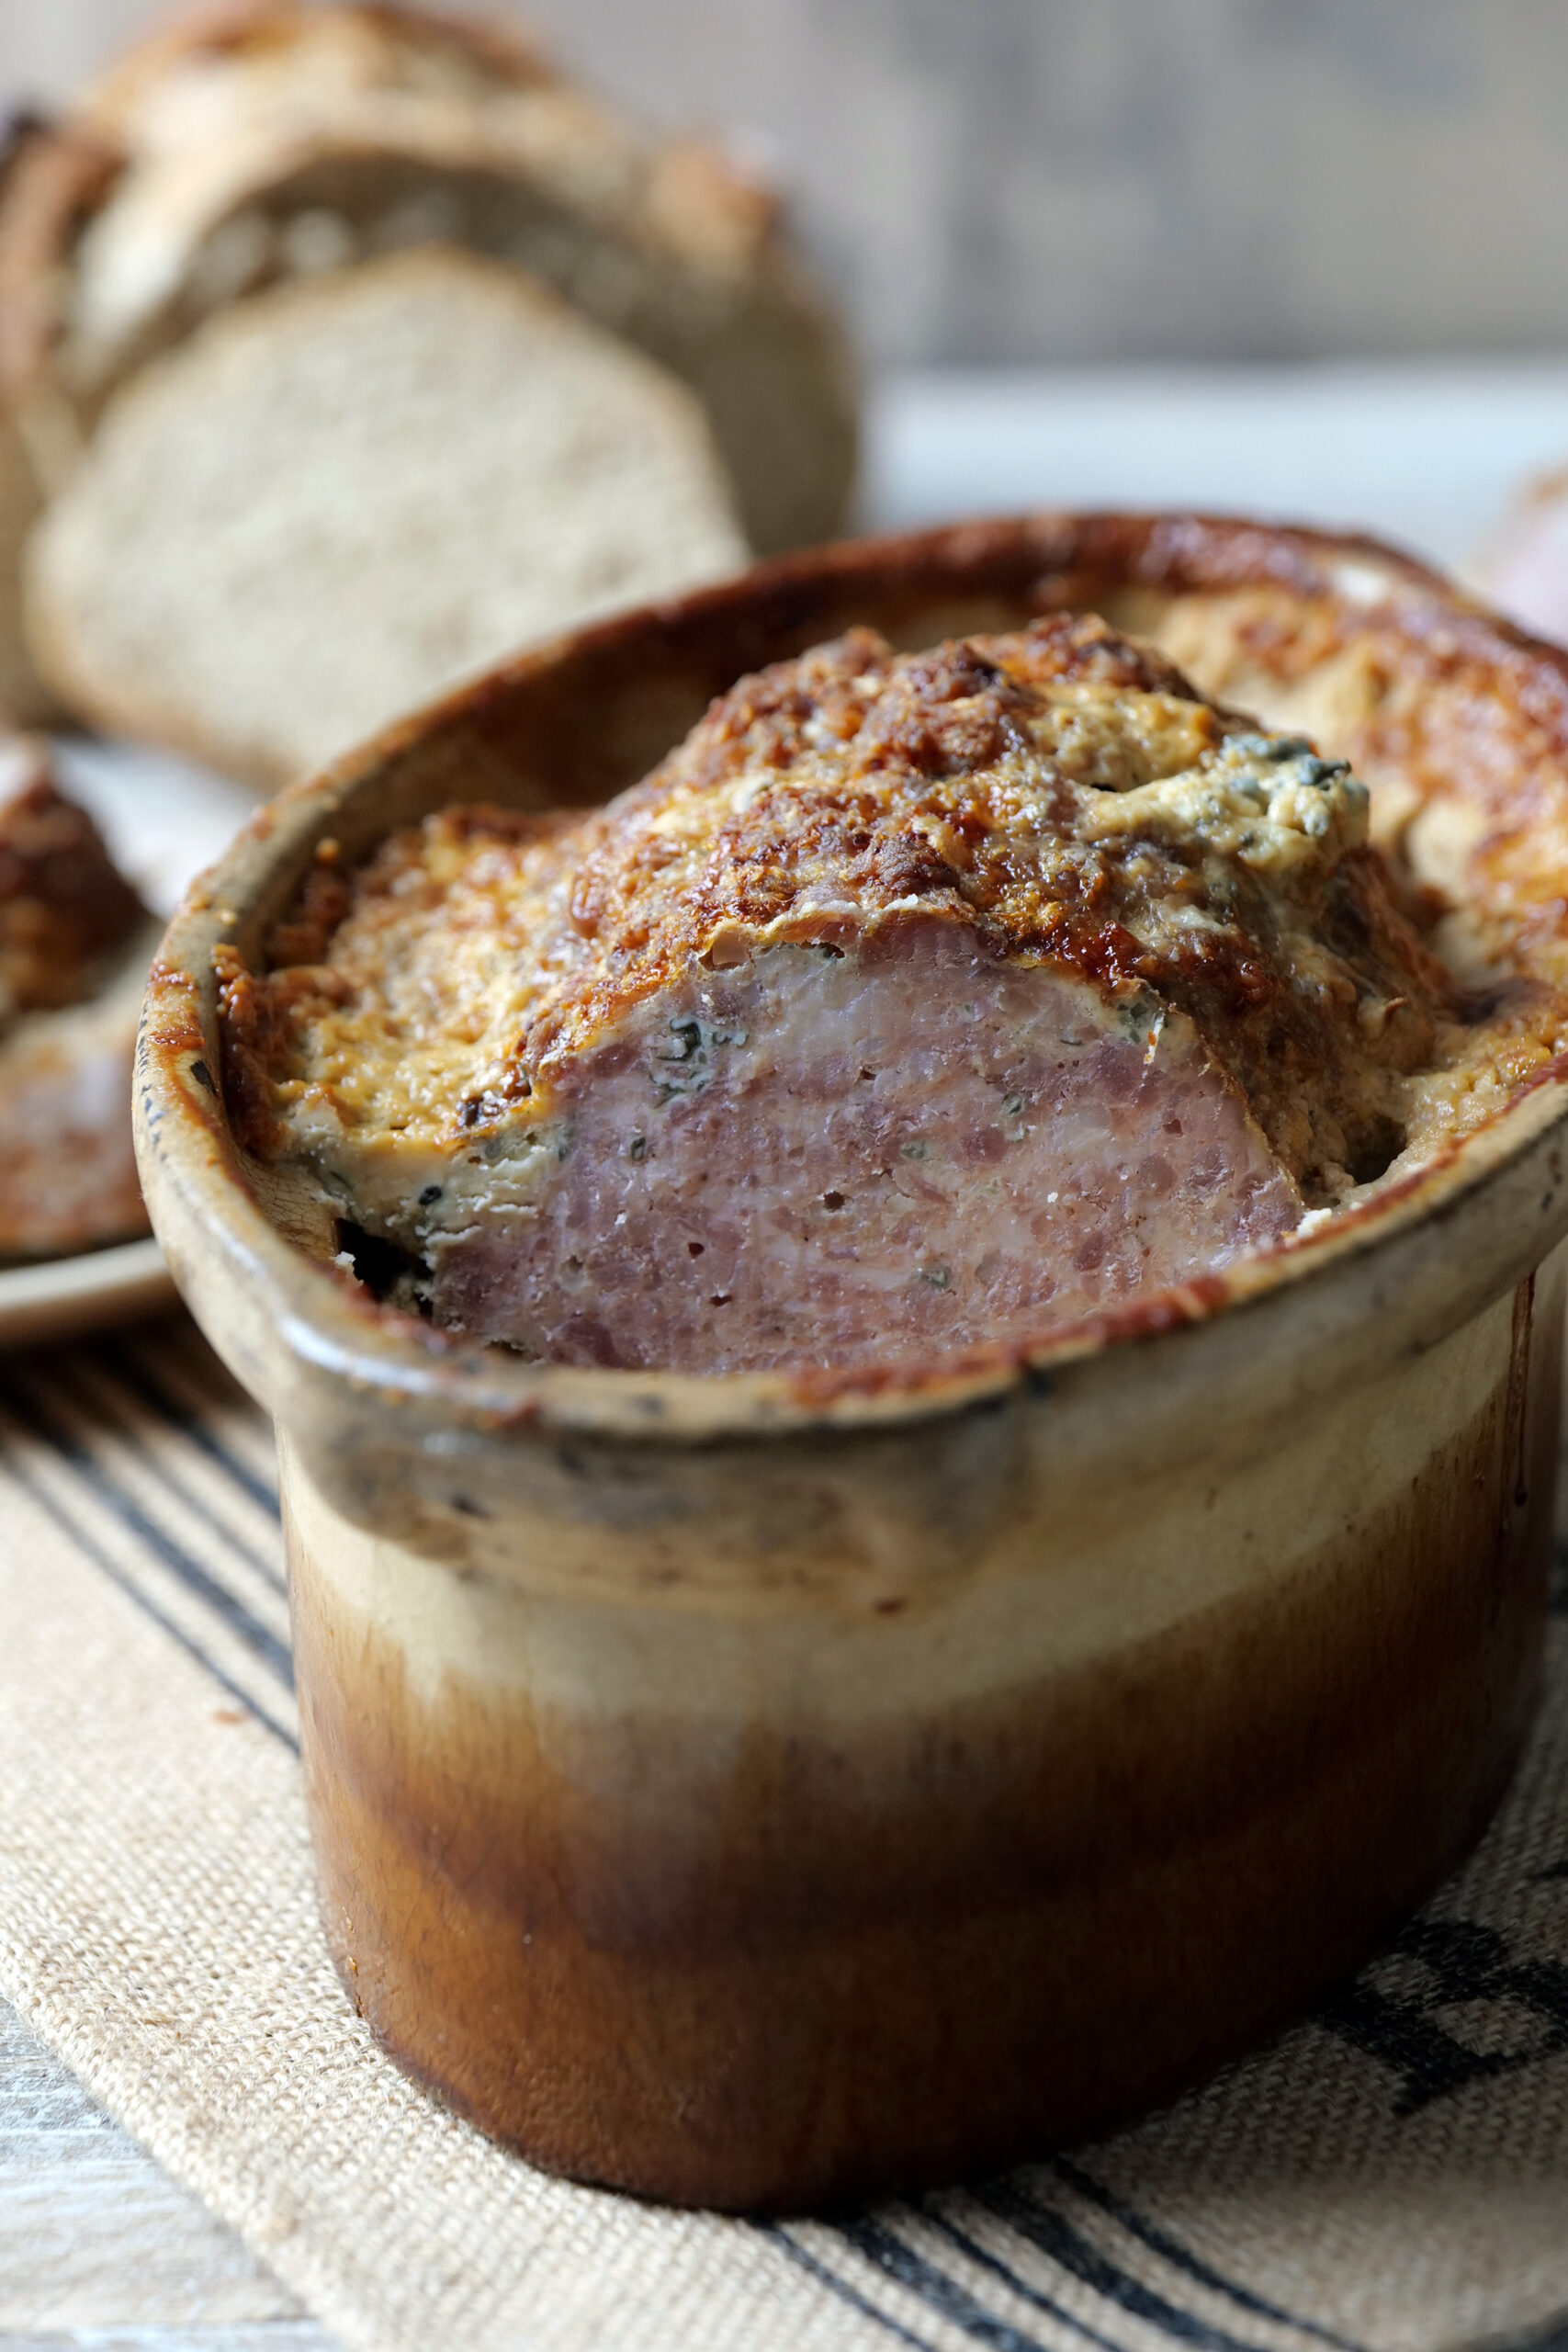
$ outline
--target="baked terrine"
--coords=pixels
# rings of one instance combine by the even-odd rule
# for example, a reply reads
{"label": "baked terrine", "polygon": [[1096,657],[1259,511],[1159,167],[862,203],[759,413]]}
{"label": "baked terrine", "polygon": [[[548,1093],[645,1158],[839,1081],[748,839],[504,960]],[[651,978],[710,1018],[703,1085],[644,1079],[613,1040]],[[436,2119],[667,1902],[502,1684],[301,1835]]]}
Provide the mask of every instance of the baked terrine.
{"label": "baked terrine", "polygon": [[1428,942],[1439,907],[1368,843],[1368,793],[1344,763],[1203,698],[1161,653],[1091,617],[1050,615],[1023,631],[901,654],[864,629],[739,683],[655,773],[596,813],[540,817],[459,805],[396,832],[355,872],[325,842],[259,974],[226,950],[223,997],[229,1091],[254,1154],[309,1169],[352,1271],[440,1324],[564,1363],[727,1371],[858,1363],[1019,1340],[1212,1272],[1356,1202],[1491,1102],[1456,1080],[1541,1012],[1522,982],[1459,986]]}

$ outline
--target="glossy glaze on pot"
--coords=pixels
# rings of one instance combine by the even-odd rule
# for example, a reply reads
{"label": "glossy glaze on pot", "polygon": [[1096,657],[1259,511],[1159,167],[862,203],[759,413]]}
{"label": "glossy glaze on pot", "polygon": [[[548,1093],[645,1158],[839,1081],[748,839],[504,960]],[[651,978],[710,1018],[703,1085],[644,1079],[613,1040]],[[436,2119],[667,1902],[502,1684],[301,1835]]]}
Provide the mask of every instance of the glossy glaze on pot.
{"label": "glossy glaze on pot", "polygon": [[[329,1936],[355,1997],[386,2041],[476,2119],[554,2168],[695,2203],[787,2205],[1021,2156],[1115,2119],[1230,2052],[1347,1966],[1466,1848],[1503,1785],[1534,1689],[1554,1449],[1561,1261],[1432,1348],[1303,1411],[1284,1446],[1140,1482],[1097,1460],[975,1463],[1016,1490],[987,1540],[917,1564],[842,1530],[837,1600],[759,1577],[765,1533],[682,1596],[673,1581],[578,1599],[559,1574],[553,1522],[520,1522],[511,1570],[457,1570],[333,1513],[284,1445],[284,1486],[308,1776]],[[1031,1430],[986,1429],[976,1455],[1030,1452]]]}
{"label": "glossy glaze on pot", "polygon": [[[1425,627],[1487,628],[1394,558],[1243,526],[1043,521],[828,552],[547,648],[274,806],[174,925],[149,1004],[141,1112],[144,1182],[175,1271],[210,1336],[279,1421],[308,1791],[329,1936],[352,1994],[390,2050],[479,2121],[557,2169],[685,2201],[782,2207],[997,2163],[1114,2121],[1240,2048],[1359,1959],[1465,1849],[1500,1792],[1529,1713],[1545,1613],[1568,1204],[1559,1070],[1425,1174],[1294,1250],[1018,1351],[891,1383],[619,1374],[526,1366],[387,1317],[264,1216],[218,1102],[210,952],[220,939],[253,947],[322,833],[355,852],[389,824],[450,798],[583,799],[614,787],[667,747],[713,685],[855,617],[919,639],[1161,582],[1221,596],[1239,579],[1321,581],[1353,563]],[[1554,657],[1497,636],[1564,698]]]}

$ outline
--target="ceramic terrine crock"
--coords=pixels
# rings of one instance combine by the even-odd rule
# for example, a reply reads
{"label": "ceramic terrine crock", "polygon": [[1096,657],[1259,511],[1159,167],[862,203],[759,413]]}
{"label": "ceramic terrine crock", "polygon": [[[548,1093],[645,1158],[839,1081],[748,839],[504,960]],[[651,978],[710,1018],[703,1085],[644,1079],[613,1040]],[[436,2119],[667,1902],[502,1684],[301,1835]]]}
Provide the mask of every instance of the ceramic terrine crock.
{"label": "ceramic terrine crock", "polygon": [[684,1376],[540,1367],[398,1318],[310,1251],[234,1145],[221,1096],[212,956],[222,944],[253,957],[324,835],[349,854],[449,800],[588,804],[642,774],[739,673],[866,621],[908,646],[1075,604],[1163,637],[1209,689],[1319,737],[1450,814],[1568,808],[1568,666],[1382,549],[1289,530],[1186,519],[1038,517],[828,549],[579,633],[513,662],[265,808],[173,922],[149,993],[138,1078],[141,1170],[157,1231],[197,1320],[278,1428],[306,1779],[327,1933],[348,1991],[390,2052],[467,2115],[552,2169],[679,2201],[783,2209],[997,2164],[1113,2123],[1242,2049],[1356,1963],[1466,1849],[1504,1787],[1535,1699],[1543,1630],[1557,1422],[1568,1071],[1548,1063],[1493,1123],[1303,1243],[1019,1351],[881,1379]]}

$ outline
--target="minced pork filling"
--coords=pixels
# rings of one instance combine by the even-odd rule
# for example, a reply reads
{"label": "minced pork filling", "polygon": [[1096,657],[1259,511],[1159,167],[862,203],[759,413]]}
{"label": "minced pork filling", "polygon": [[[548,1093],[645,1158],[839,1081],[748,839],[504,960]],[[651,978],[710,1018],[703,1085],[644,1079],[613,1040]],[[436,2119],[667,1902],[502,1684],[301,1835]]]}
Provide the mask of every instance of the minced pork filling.
{"label": "minced pork filling", "polygon": [[225,1087],[247,1147],[309,1177],[358,1274],[435,1322],[555,1363],[721,1372],[887,1362],[1029,1338],[1213,1272],[1357,1199],[1428,1147],[1430,1080],[1464,1054],[1469,1012],[1367,838],[1368,794],[1344,763],[1207,702],[1158,652],[1092,618],[1055,615],[1022,631],[900,654],[863,629],[738,684],[652,775],[590,815],[453,807],[395,833],[355,872],[326,842],[258,973],[224,954]]}

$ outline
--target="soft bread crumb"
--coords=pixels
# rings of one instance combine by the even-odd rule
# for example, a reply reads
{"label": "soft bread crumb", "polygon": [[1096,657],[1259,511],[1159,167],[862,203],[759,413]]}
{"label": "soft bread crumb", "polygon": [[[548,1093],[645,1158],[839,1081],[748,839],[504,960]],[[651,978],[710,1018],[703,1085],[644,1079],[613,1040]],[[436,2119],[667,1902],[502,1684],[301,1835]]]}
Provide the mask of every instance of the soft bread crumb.
{"label": "soft bread crumb", "polygon": [[747,559],[726,480],[697,402],[677,381],[513,270],[433,247],[241,303],[118,394],[86,459],[36,537],[29,567],[29,626],[39,663],[63,695],[103,726],[169,743],[222,768],[271,783],[326,760],[377,727],[525,643],[599,614],[723,576]]}
{"label": "soft bread crumb", "polygon": [[760,553],[822,541],[843,528],[856,466],[858,380],[841,328],[798,256],[774,193],[722,146],[654,138],[617,107],[557,74],[507,30],[413,7],[249,0],[218,27],[190,21],[142,40],[78,99],[64,127],[44,135],[0,210],[0,266],[11,282],[0,316],[0,375],[32,400],[43,387],[80,433],[88,431],[115,386],[227,303],[320,266],[322,250],[336,247],[333,266],[437,239],[530,272],[687,383],[704,404],[732,480],[746,535]]}

